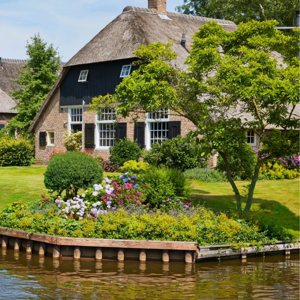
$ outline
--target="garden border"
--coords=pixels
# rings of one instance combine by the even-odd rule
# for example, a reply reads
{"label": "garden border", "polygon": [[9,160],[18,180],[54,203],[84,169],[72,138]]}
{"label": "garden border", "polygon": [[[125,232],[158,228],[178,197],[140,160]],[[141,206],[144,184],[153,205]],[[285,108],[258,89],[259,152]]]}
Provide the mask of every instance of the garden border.
{"label": "garden border", "polygon": [[59,237],[43,234],[34,233],[0,227],[0,238],[2,249],[13,248],[16,252],[24,250],[28,254],[36,253],[40,256],[52,256],[53,260],[67,258],[76,260],[85,259],[93,259],[97,261],[102,261],[102,259],[112,259],[122,261],[126,259],[137,260],[141,262],[145,262],[149,260],[158,260],[167,263],[170,261],[184,261],[188,264],[211,259],[232,259],[241,258],[244,260],[249,256],[253,256],[259,254],[284,254],[288,257],[291,252],[299,252],[300,248],[300,239],[297,239],[297,243],[293,245],[292,241],[280,241],[273,244],[267,244],[261,247],[249,244],[249,247],[234,250],[231,245],[197,246],[197,242],[167,241],[124,240],[108,239],[74,238],[66,237]]}

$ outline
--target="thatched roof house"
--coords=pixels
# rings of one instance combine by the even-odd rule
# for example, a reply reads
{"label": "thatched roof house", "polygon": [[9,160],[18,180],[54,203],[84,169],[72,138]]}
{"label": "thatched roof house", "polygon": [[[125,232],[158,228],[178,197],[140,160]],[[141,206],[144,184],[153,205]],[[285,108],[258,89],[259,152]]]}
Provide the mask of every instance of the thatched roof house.
{"label": "thatched roof house", "polygon": [[[34,119],[29,129],[30,132],[34,132],[36,124],[52,97],[63,82],[68,73],[72,68],[76,67],[115,61],[120,61],[134,59],[133,51],[137,49],[140,45],[145,45],[156,42],[166,43],[170,40],[174,41],[173,49],[178,55],[175,64],[180,68],[186,68],[184,62],[188,55],[188,51],[192,44],[192,37],[196,31],[208,21],[216,21],[228,31],[232,31],[236,29],[236,25],[231,21],[221,20],[170,12],[166,12],[164,4],[161,8],[160,3],[166,4],[166,0],[148,0],[149,8],[142,8],[131,6],[125,7],[122,13],[118,16],[102,30],[88,43],[80,50],[65,64],[62,72],[49,95],[45,100],[39,112]],[[186,40],[184,48],[182,45],[182,39],[184,33]],[[85,105],[90,102],[85,100]],[[91,98],[100,95],[92,95]]]}
{"label": "thatched roof house", "polygon": [[0,58],[0,129],[7,124],[7,119],[11,119],[13,117],[18,113],[17,110],[13,109],[17,104],[15,100],[9,95],[9,91],[14,90],[20,89],[20,86],[14,81],[19,77],[19,72],[27,61],[26,60],[12,59],[6,59]]}

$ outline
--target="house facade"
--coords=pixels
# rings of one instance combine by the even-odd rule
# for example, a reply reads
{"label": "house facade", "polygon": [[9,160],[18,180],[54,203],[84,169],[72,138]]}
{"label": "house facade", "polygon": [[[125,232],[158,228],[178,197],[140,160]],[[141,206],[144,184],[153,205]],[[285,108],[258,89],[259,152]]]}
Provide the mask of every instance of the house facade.
{"label": "house facade", "polygon": [[10,96],[9,91],[16,90],[20,89],[20,86],[14,81],[19,77],[19,72],[22,68],[26,62],[26,60],[12,59],[6,59],[0,57],[0,130],[7,126],[9,120],[16,116],[18,112],[17,110],[13,109],[17,104],[15,100]]}
{"label": "house facade", "polygon": [[[36,133],[36,162],[41,163],[47,163],[47,154],[54,149],[63,149],[63,133],[71,130],[83,132],[83,149],[94,155],[100,155],[107,159],[109,155],[109,147],[113,146],[116,140],[125,137],[136,141],[142,148],[151,149],[151,144],[175,137],[179,135],[184,136],[189,132],[196,129],[193,123],[182,117],[175,116],[164,110],[154,113],[146,113],[134,124],[131,117],[124,119],[115,115],[114,111],[108,110],[100,115],[90,111],[89,105],[94,97],[101,95],[113,94],[116,86],[135,69],[132,63],[135,59],[132,53],[138,46],[156,42],[166,43],[170,40],[174,40],[173,50],[179,55],[174,63],[179,68],[186,69],[185,61],[192,43],[192,37],[196,31],[208,21],[217,21],[226,31],[232,31],[236,29],[235,24],[230,21],[210,19],[202,17],[166,12],[166,0],[148,0],[148,9],[127,6],[119,16],[109,24],[75,55],[65,65],[59,77],[34,120],[29,130]],[[255,147],[259,144],[249,131],[248,141]],[[213,159],[212,166],[216,163]]]}

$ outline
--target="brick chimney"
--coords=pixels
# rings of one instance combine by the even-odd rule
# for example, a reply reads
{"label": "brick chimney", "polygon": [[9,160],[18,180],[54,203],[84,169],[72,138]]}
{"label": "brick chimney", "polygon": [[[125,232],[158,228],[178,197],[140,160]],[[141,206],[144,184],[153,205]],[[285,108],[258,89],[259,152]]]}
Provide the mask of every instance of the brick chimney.
{"label": "brick chimney", "polygon": [[158,14],[166,15],[166,0],[148,0],[148,8],[150,9],[154,9],[156,10]]}

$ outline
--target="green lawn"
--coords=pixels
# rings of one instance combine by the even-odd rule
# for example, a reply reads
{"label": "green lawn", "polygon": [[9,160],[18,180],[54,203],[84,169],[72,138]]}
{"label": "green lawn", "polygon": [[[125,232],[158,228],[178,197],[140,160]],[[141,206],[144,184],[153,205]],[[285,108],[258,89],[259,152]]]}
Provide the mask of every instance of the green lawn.
{"label": "green lawn", "polygon": [[[276,214],[276,220],[283,226],[294,231],[299,231],[299,180],[281,180],[279,181],[258,181],[255,192],[252,210],[262,210],[266,212],[270,211]],[[46,167],[34,166],[36,167],[22,167],[0,168],[0,211],[6,206],[16,201],[30,201],[40,198],[44,193],[48,196],[47,191],[43,182],[43,177]],[[194,203],[200,203],[215,210],[226,211],[235,208],[235,198],[229,183],[205,183],[197,181],[192,181]],[[243,185],[247,184],[247,182],[237,182],[239,188],[243,189]]]}

